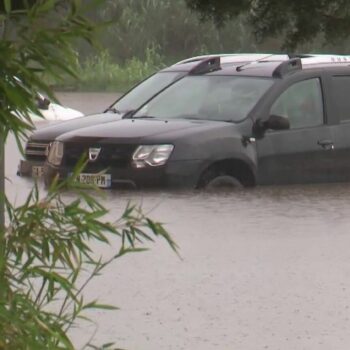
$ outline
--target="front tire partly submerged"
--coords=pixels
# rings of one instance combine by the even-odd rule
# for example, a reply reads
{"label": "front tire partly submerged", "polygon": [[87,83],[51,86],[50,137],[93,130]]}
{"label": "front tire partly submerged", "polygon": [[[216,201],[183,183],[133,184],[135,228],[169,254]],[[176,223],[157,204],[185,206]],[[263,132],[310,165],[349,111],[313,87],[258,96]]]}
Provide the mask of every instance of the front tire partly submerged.
{"label": "front tire partly submerged", "polygon": [[196,188],[201,189],[209,190],[222,189],[239,189],[243,187],[242,183],[237,179],[234,175],[213,169],[214,170],[209,170],[204,173],[201,177]]}

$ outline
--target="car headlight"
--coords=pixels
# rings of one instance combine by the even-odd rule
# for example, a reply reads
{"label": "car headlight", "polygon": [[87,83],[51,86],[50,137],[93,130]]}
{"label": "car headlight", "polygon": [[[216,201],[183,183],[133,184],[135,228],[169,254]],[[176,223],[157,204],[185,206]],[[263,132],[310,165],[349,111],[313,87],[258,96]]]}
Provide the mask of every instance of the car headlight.
{"label": "car headlight", "polygon": [[47,157],[48,162],[56,166],[59,166],[61,163],[63,157],[64,149],[64,145],[63,143],[58,141],[54,141],[51,146],[49,151],[48,158]]}
{"label": "car headlight", "polygon": [[165,164],[169,158],[174,148],[174,145],[142,145],[137,148],[132,157],[133,159],[133,165],[137,168],[143,168],[147,166],[147,165],[152,166],[160,166]]}

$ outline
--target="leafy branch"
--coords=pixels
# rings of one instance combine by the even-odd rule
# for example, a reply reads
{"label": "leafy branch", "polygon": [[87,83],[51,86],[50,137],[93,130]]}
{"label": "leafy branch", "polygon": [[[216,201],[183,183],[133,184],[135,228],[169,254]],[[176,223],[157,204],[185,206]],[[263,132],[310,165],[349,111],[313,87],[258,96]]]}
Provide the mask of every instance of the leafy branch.
{"label": "leafy branch", "polygon": [[[117,308],[94,301],[85,301],[82,293],[90,281],[101,274],[113,261],[127,254],[145,251],[144,243],[153,242],[155,237],[163,238],[176,253],[177,247],[161,223],[152,220],[144,215],[139,207],[129,204],[119,219],[112,223],[104,220],[109,211],[85,190],[70,188],[69,181],[63,185],[73,193],[75,198],[69,202],[64,199],[58,189],[63,184],[56,184],[44,198],[40,198],[38,188],[35,186],[22,206],[15,208],[7,201],[6,206],[9,224],[1,244],[5,247],[6,271],[6,285],[2,285],[2,291],[5,291],[5,302],[6,314],[21,315],[20,319],[10,323],[0,317],[0,344],[11,344],[5,349],[18,349],[24,344],[35,339],[42,339],[38,344],[54,344],[59,348],[74,349],[66,334],[77,319],[85,318],[84,311],[88,309],[104,309],[113,310]],[[115,241],[117,237],[121,243],[109,257],[97,256],[93,253],[97,244],[111,247]]]}
{"label": "leafy branch", "polygon": [[[157,237],[164,239],[175,252],[178,248],[162,224],[145,216],[139,207],[128,205],[120,218],[111,223],[105,218],[109,211],[85,186],[75,185],[74,176],[65,183],[54,182],[46,194],[42,195],[35,185],[22,205],[15,207],[4,196],[4,189],[0,187],[0,211],[1,217],[4,202],[7,219],[7,227],[0,227],[0,350],[36,349],[75,349],[67,332],[78,319],[86,319],[85,311],[91,309],[116,309],[95,301],[85,301],[83,291],[91,280],[102,273],[107,266],[126,254],[145,251],[144,243],[151,242]],[[42,78],[43,74],[57,78],[67,75],[77,78],[74,69],[76,57],[74,41],[81,38],[93,44],[96,25],[84,17],[81,0],[18,0],[12,1],[4,0],[0,9],[0,28],[2,36],[0,44],[0,161],[4,164],[3,144],[10,132],[16,139],[19,147],[28,132],[34,128],[30,115],[41,114],[35,101],[38,90],[54,100],[54,94]],[[110,256],[100,256],[94,252],[97,246],[113,247],[117,240],[118,245]],[[70,201],[62,196],[62,190],[69,190],[74,198]],[[0,184],[4,181],[3,166],[0,166]],[[113,344],[105,344],[104,349],[111,348]]]}

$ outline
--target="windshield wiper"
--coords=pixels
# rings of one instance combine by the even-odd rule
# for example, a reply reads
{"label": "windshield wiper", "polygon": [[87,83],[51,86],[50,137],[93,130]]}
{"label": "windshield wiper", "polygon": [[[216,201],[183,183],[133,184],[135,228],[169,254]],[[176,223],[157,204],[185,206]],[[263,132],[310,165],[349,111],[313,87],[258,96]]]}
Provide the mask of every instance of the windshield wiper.
{"label": "windshield wiper", "polygon": [[124,115],[123,113],[120,114],[123,114],[122,119],[132,119],[133,117],[133,113],[134,115],[135,110],[129,110],[125,112],[124,111]]}
{"label": "windshield wiper", "polygon": [[138,117],[133,116],[130,112],[130,115],[129,113],[125,115],[124,115],[122,119],[154,119],[157,117],[153,116],[136,116]]}
{"label": "windshield wiper", "polygon": [[108,112],[112,112],[116,114],[122,114],[122,112],[118,110],[114,107],[110,107],[104,111],[105,113]]}
{"label": "windshield wiper", "polygon": [[208,117],[202,117],[195,115],[187,115],[177,118],[179,119],[196,120],[207,121],[211,121],[228,122],[232,123],[235,121],[232,119],[225,119],[220,120],[216,119],[212,119]]}

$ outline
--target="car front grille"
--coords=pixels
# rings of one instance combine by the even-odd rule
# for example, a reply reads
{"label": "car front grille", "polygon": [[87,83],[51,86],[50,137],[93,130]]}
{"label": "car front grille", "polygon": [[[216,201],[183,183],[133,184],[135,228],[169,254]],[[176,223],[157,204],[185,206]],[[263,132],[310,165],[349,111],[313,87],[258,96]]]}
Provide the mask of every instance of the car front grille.
{"label": "car front grille", "polygon": [[45,161],[46,157],[46,151],[49,145],[49,142],[39,142],[41,143],[33,142],[28,142],[26,145],[25,151],[25,155],[27,160],[44,161]]}
{"label": "car front grille", "polygon": [[99,148],[101,149],[97,158],[93,161],[89,160],[85,170],[90,170],[92,171],[105,169],[112,166],[117,168],[124,169],[128,167],[131,162],[132,155],[137,146],[128,144],[111,144],[93,145],[89,145],[74,143],[66,143],[64,150],[64,164],[69,167],[74,167],[79,160],[84,156],[88,160],[89,152],[89,148]]}

